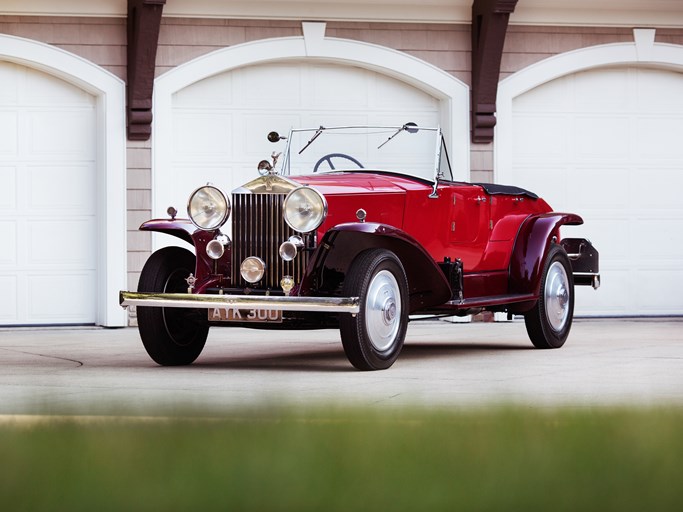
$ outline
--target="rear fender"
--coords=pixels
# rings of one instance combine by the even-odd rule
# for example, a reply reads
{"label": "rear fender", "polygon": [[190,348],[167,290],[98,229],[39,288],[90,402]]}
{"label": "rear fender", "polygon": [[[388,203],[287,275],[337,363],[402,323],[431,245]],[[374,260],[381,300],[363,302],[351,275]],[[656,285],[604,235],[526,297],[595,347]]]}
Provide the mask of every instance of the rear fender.
{"label": "rear fender", "polygon": [[451,299],[451,289],[444,274],[426,250],[412,237],[404,231],[388,225],[376,223],[349,223],[336,226],[326,232],[313,255],[301,288],[301,294],[315,293],[338,294],[347,272],[355,258],[362,252],[369,249],[380,248],[392,251],[402,262],[408,280],[410,312],[441,304]]}
{"label": "rear fender", "polygon": [[560,241],[559,228],[563,225],[578,225],[583,224],[583,219],[575,214],[552,212],[531,216],[522,223],[518,232],[513,249],[509,269],[509,294],[532,294],[537,297],[540,292],[541,275],[545,258],[552,243]]}

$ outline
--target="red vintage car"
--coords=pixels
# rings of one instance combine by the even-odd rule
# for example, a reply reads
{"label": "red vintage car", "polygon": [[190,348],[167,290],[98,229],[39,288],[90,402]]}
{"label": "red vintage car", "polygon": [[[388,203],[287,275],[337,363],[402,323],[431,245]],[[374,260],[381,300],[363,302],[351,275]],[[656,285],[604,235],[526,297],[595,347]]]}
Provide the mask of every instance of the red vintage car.
{"label": "red vintage car", "polygon": [[228,195],[209,183],[190,194],[186,219],[176,217],[177,211],[169,207],[170,218],[146,221],[139,229],[169,234],[192,244],[195,252],[175,246],[153,252],[142,271],[137,292],[121,292],[121,306],[137,306],[138,329],[147,352],[160,365],[190,365],[202,351],[210,328],[235,326],[271,329],[339,328],[345,353],[352,365],[361,370],[387,369],[395,362],[402,348],[411,315],[464,316],[486,311],[523,315],[531,342],[538,348],[559,348],[565,343],[573,321],[574,285],[599,286],[598,252],[587,239],[560,238],[560,227],[584,222],[577,214],[554,212],[544,200],[524,189],[496,184],[454,182],[441,130],[409,123],[395,127],[344,127],[291,130],[286,138],[272,131],[267,138],[287,148],[258,164],[259,176]]}

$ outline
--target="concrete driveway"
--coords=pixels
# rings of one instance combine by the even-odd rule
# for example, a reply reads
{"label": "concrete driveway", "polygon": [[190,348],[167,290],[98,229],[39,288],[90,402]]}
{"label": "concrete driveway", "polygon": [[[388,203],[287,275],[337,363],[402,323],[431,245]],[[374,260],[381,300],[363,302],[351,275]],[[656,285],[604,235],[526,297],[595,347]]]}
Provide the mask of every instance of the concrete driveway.
{"label": "concrete driveway", "polygon": [[411,322],[404,351],[391,369],[377,372],[358,372],[345,359],[337,331],[274,332],[242,329],[213,328],[202,356],[192,366],[176,368],[159,367],[148,358],[135,329],[102,329],[0,330],[0,414],[156,414],[194,412],[222,413],[236,410],[286,405],[301,408],[329,405],[448,407],[486,405],[494,403],[520,403],[537,407],[564,405],[683,405],[683,319],[617,320],[576,320],[566,346],[558,350],[538,350],[531,347],[522,322],[453,324],[442,321]]}

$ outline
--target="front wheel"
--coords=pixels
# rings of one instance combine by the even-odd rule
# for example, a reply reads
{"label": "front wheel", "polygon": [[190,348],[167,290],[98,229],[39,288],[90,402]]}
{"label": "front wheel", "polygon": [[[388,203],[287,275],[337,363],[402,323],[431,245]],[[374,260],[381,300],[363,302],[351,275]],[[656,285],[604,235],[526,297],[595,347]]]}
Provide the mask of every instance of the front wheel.
{"label": "front wheel", "polygon": [[564,344],[567,338],[572,324],[574,307],[574,286],[572,270],[570,261],[565,251],[561,246],[553,244],[546,258],[543,271],[539,298],[534,308],[525,314],[525,323],[528,334],[535,348],[559,348]]}
{"label": "front wheel", "polygon": [[347,274],[343,288],[344,296],[360,296],[360,311],[357,315],[343,314],[340,320],[340,330],[343,347],[348,359],[355,368],[362,370],[376,370],[389,368],[396,360],[403,346],[408,322],[408,284],[403,266],[394,253],[381,249],[374,249],[363,252],[355,258]]}
{"label": "front wheel", "polygon": [[[138,327],[143,344],[150,357],[158,364],[166,366],[189,365],[196,359],[203,349],[208,335],[209,326],[206,310],[200,309],[148,307],[137,307]],[[195,269],[195,257],[190,251],[177,247],[166,247],[152,254],[143,268],[138,285],[138,292],[165,293],[185,293],[187,289],[186,279]]]}

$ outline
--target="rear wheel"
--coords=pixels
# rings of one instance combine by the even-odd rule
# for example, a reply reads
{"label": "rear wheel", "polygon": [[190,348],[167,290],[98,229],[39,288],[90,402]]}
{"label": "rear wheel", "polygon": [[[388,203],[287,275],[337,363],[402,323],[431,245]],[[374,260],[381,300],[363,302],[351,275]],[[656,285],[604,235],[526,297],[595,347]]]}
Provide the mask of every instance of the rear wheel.
{"label": "rear wheel", "polygon": [[343,346],[348,359],[355,368],[362,370],[376,370],[389,368],[396,360],[402,348],[406,333],[408,320],[408,284],[404,269],[400,261],[392,252],[381,249],[374,249],[360,253],[353,262],[348,272],[343,288],[344,296],[360,296],[360,311],[357,315],[343,314],[340,320],[340,329]]}
{"label": "rear wheel", "polygon": [[528,335],[536,348],[559,348],[564,344],[570,331],[573,318],[574,304],[574,285],[571,264],[565,251],[561,246],[553,244],[546,258],[541,283],[540,295],[537,303],[532,310],[525,314],[525,322]]}
{"label": "rear wheel", "polygon": [[[139,331],[144,347],[152,359],[160,365],[171,366],[191,364],[200,354],[206,342],[209,328],[206,310],[201,309],[146,307],[137,307],[137,314]],[[166,247],[152,254],[146,263],[141,274],[138,287],[138,292],[169,293],[185,293],[187,289],[186,279],[195,269],[195,257],[190,251],[177,247]]]}

